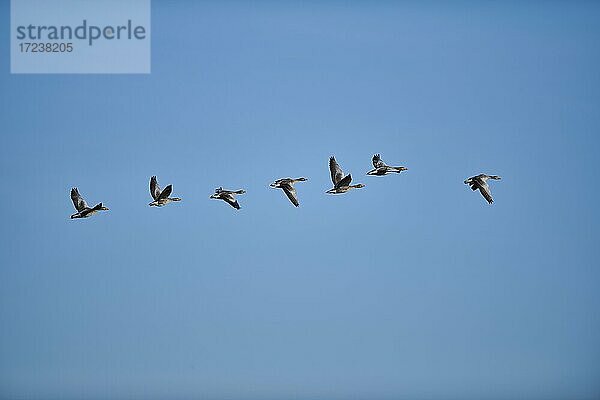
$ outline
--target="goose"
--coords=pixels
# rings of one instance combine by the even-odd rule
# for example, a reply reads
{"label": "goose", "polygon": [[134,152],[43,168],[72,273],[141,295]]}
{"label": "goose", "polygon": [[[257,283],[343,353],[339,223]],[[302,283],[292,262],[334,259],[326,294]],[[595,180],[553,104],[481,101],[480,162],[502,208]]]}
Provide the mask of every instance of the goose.
{"label": "goose", "polygon": [[80,194],[77,187],[71,188],[71,198],[75,208],[78,211],[70,216],[71,219],[82,218],[87,218],[97,212],[103,210],[103,211],[110,210],[106,207],[104,207],[102,203],[99,203],[90,209],[86,202]]}
{"label": "goose", "polygon": [[374,167],[375,168],[367,172],[367,175],[382,176],[392,173],[399,173],[408,169],[402,166],[396,167],[389,166],[384,163],[379,154],[375,154],[372,158],[372,162]]}
{"label": "goose", "polygon": [[294,206],[296,207],[300,206],[297,197],[296,189],[294,187],[294,183],[299,182],[307,181],[307,178],[301,177],[296,179],[288,178],[281,178],[270,184],[271,188],[278,188],[282,189],[289,199]]}
{"label": "goose", "polygon": [[157,182],[157,176],[152,176],[150,180],[150,192],[154,200],[148,205],[151,206],[161,207],[171,202],[181,201],[181,198],[174,197],[174,198],[169,197],[173,189],[171,184],[167,185],[162,191]]}
{"label": "goose", "polygon": [[332,194],[341,194],[346,192],[354,188],[362,188],[366,185],[360,184],[350,185],[352,179],[351,174],[346,175],[345,178],[341,168],[337,162],[336,163],[335,157],[331,156],[329,162],[329,166],[332,180],[334,187],[325,193]]}
{"label": "goose", "polygon": [[487,201],[490,205],[494,202],[492,197],[490,188],[487,182],[488,179],[499,180],[502,178],[500,176],[492,175],[480,174],[469,178],[464,181],[464,183],[469,185],[473,191],[478,189],[482,195]]}
{"label": "goose", "polygon": [[220,199],[226,202],[234,208],[238,210],[241,208],[238,202],[235,197],[237,195],[246,193],[245,190],[239,189],[241,190],[234,191],[228,190],[224,190],[221,186],[220,188],[215,189],[215,193],[209,197],[212,199]]}

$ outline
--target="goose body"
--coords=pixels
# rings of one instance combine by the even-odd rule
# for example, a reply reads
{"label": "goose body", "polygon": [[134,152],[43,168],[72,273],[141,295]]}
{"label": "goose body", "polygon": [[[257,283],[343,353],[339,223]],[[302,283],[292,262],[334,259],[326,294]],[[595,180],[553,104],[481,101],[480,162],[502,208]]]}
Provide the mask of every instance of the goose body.
{"label": "goose body", "polygon": [[381,158],[379,154],[375,154],[372,158],[372,162],[374,167],[375,168],[367,172],[367,175],[378,176],[382,176],[387,175],[393,173],[400,173],[407,170],[407,168],[402,166],[395,167],[386,165]]}
{"label": "goose body", "polygon": [[325,193],[332,194],[341,194],[346,192],[352,189],[358,188],[362,188],[366,185],[361,184],[357,184],[351,185],[352,180],[351,173],[345,176],[341,168],[333,156],[329,159],[329,166],[332,180],[334,187]]}
{"label": "goose body", "polygon": [[234,208],[238,210],[241,208],[235,196],[237,195],[244,194],[246,191],[241,189],[236,191],[226,190],[221,187],[215,189],[215,193],[209,197],[212,199],[218,199],[224,201]]}
{"label": "goose body", "polygon": [[464,183],[469,185],[472,190],[474,191],[479,189],[480,192],[487,202],[491,205],[494,201],[492,197],[490,188],[487,182],[489,179],[496,180],[500,180],[501,178],[500,176],[492,175],[480,174],[469,178],[464,181]]}
{"label": "goose body", "polygon": [[87,218],[99,211],[110,210],[106,207],[104,207],[102,203],[99,203],[93,207],[89,207],[86,202],[83,198],[78,191],[77,187],[71,189],[71,198],[75,208],[78,211],[70,216],[71,219],[83,218]]}
{"label": "goose body", "polygon": [[174,202],[181,201],[181,198],[175,197],[169,197],[171,194],[173,189],[171,184],[167,185],[164,189],[161,190],[158,184],[156,176],[152,176],[150,180],[150,192],[153,199],[149,206],[161,207],[169,203]]}
{"label": "goose body", "polygon": [[295,207],[299,207],[299,202],[297,198],[297,193],[294,185],[296,182],[300,182],[307,181],[307,179],[303,177],[294,179],[290,178],[282,178],[277,180],[269,185],[273,188],[278,188],[282,189],[291,202]]}

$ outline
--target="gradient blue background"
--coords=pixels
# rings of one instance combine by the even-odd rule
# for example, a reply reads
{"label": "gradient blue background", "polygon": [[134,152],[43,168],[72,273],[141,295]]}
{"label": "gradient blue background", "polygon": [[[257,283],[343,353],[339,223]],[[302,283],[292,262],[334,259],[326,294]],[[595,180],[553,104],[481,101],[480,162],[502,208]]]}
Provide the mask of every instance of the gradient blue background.
{"label": "gradient blue background", "polygon": [[[151,75],[9,75],[9,5],[0,2],[0,108],[2,197],[0,239],[0,397],[42,399],[158,398],[273,399],[421,398],[425,399],[592,398],[600,397],[600,288],[597,184],[600,118],[600,4],[591,2],[417,3],[199,3],[188,1],[153,1]],[[337,198],[323,194],[331,186],[327,164],[330,154],[366,188]],[[111,210],[86,220],[71,220],[70,188],[77,185],[89,203],[104,202]],[[148,178],[154,173],[184,201],[161,209],[149,208]],[[302,206],[295,210],[281,192],[267,188],[272,180],[287,176],[307,176],[310,180],[297,186]],[[479,171],[503,176],[491,185],[496,202],[491,206],[462,182]],[[376,151],[389,163],[409,166],[406,174],[381,178],[364,176]],[[247,189],[240,212],[207,197],[219,186]]]}

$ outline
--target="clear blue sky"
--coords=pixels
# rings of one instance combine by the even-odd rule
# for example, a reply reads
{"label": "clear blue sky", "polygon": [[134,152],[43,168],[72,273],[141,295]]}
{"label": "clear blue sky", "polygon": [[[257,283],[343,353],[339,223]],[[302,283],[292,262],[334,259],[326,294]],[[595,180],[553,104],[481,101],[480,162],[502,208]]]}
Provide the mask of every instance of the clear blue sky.
{"label": "clear blue sky", "polygon": [[[148,75],[11,75],[9,63],[9,3],[0,2],[0,170],[3,186],[0,237],[0,398],[57,399],[145,398],[276,399],[421,398],[425,399],[596,398],[600,395],[600,290],[597,168],[600,141],[600,4],[591,2],[440,2],[218,3],[154,0],[152,10],[152,73]],[[331,154],[367,188],[336,197],[323,193],[331,186],[327,162]],[[102,201],[111,210],[86,220],[71,220],[70,187],[77,186],[90,204]],[[184,201],[159,209],[149,207],[148,179],[155,174]],[[491,185],[496,202],[491,206],[462,183],[466,177],[482,172],[503,176]],[[306,175],[310,181],[297,185],[301,206],[294,209],[281,192],[267,187],[273,179]],[[376,151],[390,164],[407,165],[409,172],[383,178],[364,176]],[[240,212],[207,197],[220,186],[246,189]]]}

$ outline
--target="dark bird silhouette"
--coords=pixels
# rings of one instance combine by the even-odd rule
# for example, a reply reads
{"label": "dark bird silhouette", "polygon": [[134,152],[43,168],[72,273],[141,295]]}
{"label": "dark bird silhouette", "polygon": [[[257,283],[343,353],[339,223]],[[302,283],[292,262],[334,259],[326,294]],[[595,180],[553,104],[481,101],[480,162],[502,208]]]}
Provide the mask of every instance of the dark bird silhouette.
{"label": "dark bird silhouette", "polygon": [[80,194],[77,187],[71,189],[71,198],[75,208],[78,211],[70,216],[71,219],[82,218],[87,218],[92,215],[99,211],[104,210],[110,210],[106,207],[104,207],[102,203],[99,203],[93,207],[89,207],[86,202]]}
{"label": "dark bird silhouette", "polygon": [[345,193],[350,190],[356,188],[362,188],[366,185],[360,184],[351,185],[352,178],[350,173],[345,176],[341,168],[333,156],[329,159],[329,166],[332,180],[334,187],[325,193],[332,194],[340,194]]}
{"label": "dark bird silhouette", "polygon": [[464,183],[469,185],[472,190],[474,191],[478,189],[482,195],[490,205],[493,201],[490,188],[487,182],[490,179],[496,180],[500,180],[501,177],[494,175],[479,174],[479,175],[471,177],[465,180]]}
{"label": "dark bird silhouette", "polygon": [[373,167],[375,168],[367,172],[367,175],[382,176],[393,173],[399,173],[408,169],[403,166],[394,167],[386,165],[381,158],[379,154],[375,154],[372,159]]}
{"label": "dark bird silhouette", "polygon": [[278,188],[282,189],[294,206],[298,207],[299,203],[296,190],[294,186],[295,182],[300,182],[307,181],[307,179],[303,177],[294,179],[290,178],[285,178],[279,179],[269,185],[273,188]]}
{"label": "dark bird silhouette", "polygon": [[154,200],[148,206],[154,206],[161,207],[171,202],[181,201],[181,199],[177,197],[169,197],[171,194],[173,189],[171,184],[167,185],[162,191],[157,182],[157,176],[152,176],[150,180],[150,192]]}
{"label": "dark bird silhouette", "polygon": [[246,193],[245,190],[240,189],[240,190],[233,191],[229,190],[224,190],[221,186],[220,188],[215,189],[215,193],[209,197],[212,199],[219,199],[224,201],[234,208],[238,210],[241,208],[238,202],[234,196],[239,195]]}

